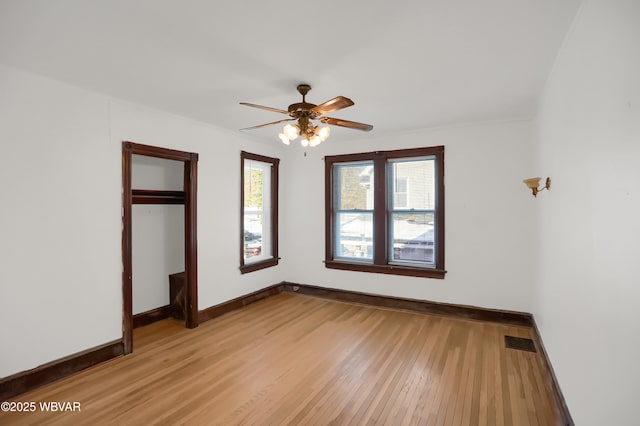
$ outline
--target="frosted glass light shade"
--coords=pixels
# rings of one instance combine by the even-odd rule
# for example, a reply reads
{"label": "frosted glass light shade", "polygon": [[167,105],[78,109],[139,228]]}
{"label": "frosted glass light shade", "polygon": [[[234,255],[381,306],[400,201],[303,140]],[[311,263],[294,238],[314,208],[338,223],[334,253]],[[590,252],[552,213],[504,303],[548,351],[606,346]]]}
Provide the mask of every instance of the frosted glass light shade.
{"label": "frosted glass light shade", "polygon": [[327,126],[322,127],[318,126],[314,126],[311,122],[307,120],[308,122],[306,128],[301,130],[300,124],[287,124],[283,127],[282,132],[278,135],[281,141],[286,145],[290,145],[290,141],[292,141],[299,136],[301,137],[301,144],[304,148],[309,146],[313,147],[317,146],[328,138],[330,134],[330,128]]}
{"label": "frosted glass light shade", "polygon": [[289,140],[293,140],[298,137],[299,133],[299,126],[295,125],[288,124],[283,127],[283,132]]}
{"label": "frosted glass light shade", "polygon": [[286,145],[290,145],[290,140],[284,133],[280,133],[278,136],[282,142],[282,143]]}
{"label": "frosted glass light shade", "polygon": [[318,137],[319,137],[322,142],[326,140],[329,137],[330,133],[330,127],[326,126],[319,128],[319,130],[317,132]]}

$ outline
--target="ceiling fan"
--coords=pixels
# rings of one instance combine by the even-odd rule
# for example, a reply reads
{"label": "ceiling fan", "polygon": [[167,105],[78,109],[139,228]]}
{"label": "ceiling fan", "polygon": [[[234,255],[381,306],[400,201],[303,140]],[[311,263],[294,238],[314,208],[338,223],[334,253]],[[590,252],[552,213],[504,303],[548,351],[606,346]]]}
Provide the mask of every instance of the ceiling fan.
{"label": "ceiling fan", "polygon": [[331,129],[327,126],[315,126],[311,120],[316,120],[323,124],[328,124],[365,131],[373,130],[373,125],[324,116],[329,113],[354,105],[352,100],[343,96],[339,96],[321,104],[317,105],[306,102],[306,95],[311,89],[310,85],[302,84],[297,86],[297,90],[302,96],[302,102],[289,105],[288,110],[269,107],[243,102],[239,104],[280,113],[290,116],[290,118],[246,128],[239,130],[244,131],[251,130],[286,122],[297,121],[297,124],[286,124],[279,136],[280,140],[287,145],[293,140],[300,136],[302,146],[317,146],[329,136]]}

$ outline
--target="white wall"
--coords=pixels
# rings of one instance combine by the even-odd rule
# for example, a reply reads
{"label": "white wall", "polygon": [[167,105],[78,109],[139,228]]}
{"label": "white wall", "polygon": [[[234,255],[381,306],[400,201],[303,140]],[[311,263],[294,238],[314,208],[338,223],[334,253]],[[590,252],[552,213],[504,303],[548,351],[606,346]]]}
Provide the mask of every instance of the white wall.
{"label": "white wall", "polygon": [[[289,199],[286,209],[292,212],[287,218],[282,255],[288,281],[384,295],[531,312],[531,275],[535,250],[531,243],[534,239],[534,200],[521,181],[532,174],[530,151],[531,135],[529,121],[479,124],[409,132],[405,134],[346,140],[329,139],[317,148],[307,150],[307,157],[302,156],[301,148],[293,146],[283,173],[292,177],[284,182],[283,191]],[[387,275],[327,269],[323,265],[324,255],[324,155],[438,145],[445,145],[445,195],[446,275],[445,280]]]}
{"label": "white wall", "polygon": [[2,166],[0,170],[3,201],[0,210],[0,324],[0,378],[120,338],[122,334],[122,307],[121,270],[121,153],[121,148],[109,138],[108,101],[103,97],[32,75],[0,66],[0,139],[2,146]]}
{"label": "white wall", "polygon": [[638,425],[637,397],[640,391],[640,331],[637,313],[640,305],[640,214],[640,3],[636,0],[592,0],[584,3],[559,55],[546,88],[537,123],[535,151],[540,174],[552,176],[552,190],[538,197],[540,255],[535,290],[534,314],[563,392],[575,422],[580,425]]}
{"label": "white wall", "polygon": [[123,140],[199,153],[198,236],[199,310],[285,280],[280,266],[244,275],[239,274],[239,221],[240,149],[276,157],[284,153],[277,144],[269,145],[217,128],[172,115],[144,108],[0,65],[0,138],[4,162],[0,170],[4,201],[0,210],[0,271],[0,323],[10,326],[0,328],[0,377],[4,377],[122,337],[121,176],[121,144]]}

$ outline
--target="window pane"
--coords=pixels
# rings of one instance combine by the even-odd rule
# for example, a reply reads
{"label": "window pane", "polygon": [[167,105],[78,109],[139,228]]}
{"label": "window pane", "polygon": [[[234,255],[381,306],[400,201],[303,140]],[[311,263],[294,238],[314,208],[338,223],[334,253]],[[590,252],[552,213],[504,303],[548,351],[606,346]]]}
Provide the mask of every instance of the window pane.
{"label": "window pane", "polygon": [[263,260],[272,256],[271,244],[269,243],[271,226],[269,214],[270,208],[270,164],[253,160],[245,160],[244,175],[244,258],[247,263]]}
{"label": "window pane", "polygon": [[408,181],[407,177],[396,177],[394,180],[395,188],[393,197],[393,206],[395,209],[406,208],[408,199],[407,194],[407,181]]}
{"label": "window pane", "polygon": [[428,264],[434,264],[434,213],[393,213],[391,222],[392,248],[392,260],[397,261],[418,262]]}
{"label": "window pane", "polygon": [[429,159],[409,160],[395,160],[390,162],[391,176],[392,209],[396,210],[400,209],[431,210],[435,209],[435,190],[434,159],[428,158]]}
{"label": "window pane", "polygon": [[335,167],[335,182],[337,186],[337,209],[340,210],[373,210],[373,164],[370,162],[353,164],[339,165]]}
{"label": "window pane", "polygon": [[262,212],[250,212],[245,208],[244,219],[244,256],[245,260],[263,254],[262,235],[262,227],[263,219]]}
{"label": "window pane", "polygon": [[262,168],[258,168],[256,162],[252,162],[250,159],[245,162],[244,175],[244,204],[245,210],[248,208],[260,209],[261,211],[263,204],[263,175],[264,173]]}
{"label": "window pane", "polygon": [[336,244],[335,253],[336,257],[340,257],[357,258],[363,260],[373,260],[373,213],[368,212],[366,213],[337,213],[336,224]]}

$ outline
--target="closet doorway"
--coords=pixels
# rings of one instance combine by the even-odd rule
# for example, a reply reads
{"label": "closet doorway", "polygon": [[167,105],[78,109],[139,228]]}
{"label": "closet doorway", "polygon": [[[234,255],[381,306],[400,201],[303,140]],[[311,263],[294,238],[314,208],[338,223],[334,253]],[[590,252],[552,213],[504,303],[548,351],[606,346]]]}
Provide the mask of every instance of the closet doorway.
{"label": "closet doorway", "polygon": [[[197,171],[198,154],[138,144],[131,142],[122,142],[123,195],[123,218],[122,241],[123,271],[123,342],[125,355],[133,351],[133,329],[132,254],[132,206],[135,198],[144,197],[155,200],[158,204],[165,203],[184,203],[184,306],[185,325],[188,329],[198,327],[197,278]],[[133,191],[132,184],[132,155],[137,155],[179,161],[184,164],[183,191],[157,191],[151,190]]]}

